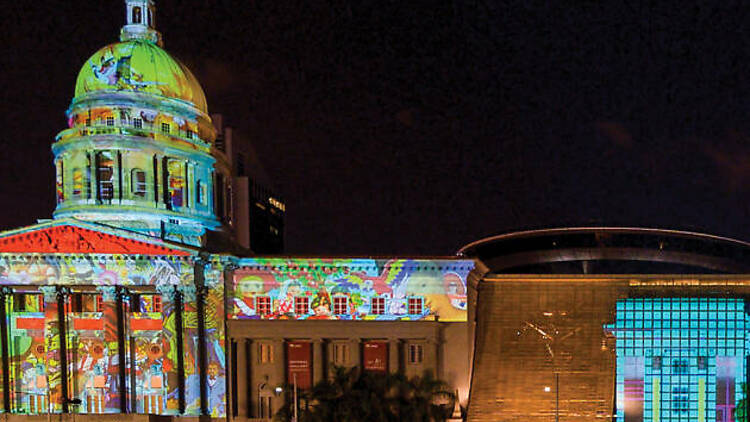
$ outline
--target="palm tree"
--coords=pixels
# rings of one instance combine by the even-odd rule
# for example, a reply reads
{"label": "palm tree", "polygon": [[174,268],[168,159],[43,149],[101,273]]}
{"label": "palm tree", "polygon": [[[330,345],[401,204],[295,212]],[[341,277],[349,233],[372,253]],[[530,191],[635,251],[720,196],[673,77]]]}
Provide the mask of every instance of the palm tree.
{"label": "palm tree", "polygon": [[[407,378],[401,374],[379,373],[361,371],[357,368],[335,367],[331,377],[318,382],[309,390],[298,393],[300,403],[304,403],[299,411],[299,422],[347,421],[368,422],[394,422],[406,420],[420,422],[437,422],[446,420],[455,398],[454,394],[447,390],[446,384],[428,373],[421,377]],[[287,393],[285,404],[275,416],[278,421],[292,421],[294,404],[291,395]]]}

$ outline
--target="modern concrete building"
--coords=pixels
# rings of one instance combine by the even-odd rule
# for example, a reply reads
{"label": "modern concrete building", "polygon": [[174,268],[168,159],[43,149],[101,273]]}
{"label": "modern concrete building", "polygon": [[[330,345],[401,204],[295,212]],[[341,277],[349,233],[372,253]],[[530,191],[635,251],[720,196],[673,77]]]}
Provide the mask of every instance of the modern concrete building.
{"label": "modern concrete building", "polygon": [[428,371],[447,382],[472,421],[737,421],[745,409],[750,243],[699,233],[639,228],[568,228],[519,232],[478,240],[451,257],[306,257],[260,256],[252,252],[277,252],[283,245],[284,202],[252,181],[232,143],[232,131],[209,114],[202,88],[188,69],[164,50],[156,25],[154,0],[125,0],[126,21],[118,41],[99,50],[80,69],[66,127],[53,142],[58,205],[51,221],[0,233],[0,408],[11,419],[40,419],[56,415],[102,420],[189,418],[269,420],[282,404],[281,396],[292,384],[303,389],[328,376],[334,366],[357,366],[366,371],[419,375]]}
{"label": "modern concrete building", "polygon": [[745,275],[750,245],[740,241],[692,232],[634,228],[598,228],[545,229],[514,233],[481,240],[462,248],[461,254],[478,258],[483,277],[476,283],[470,283],[470,322],[477,325],[469,414],[470,421],[589,421],[612,420],[639,421],[736,421],[736,408],[743,408],[748,334],[745,301],[750,291],[750,277]]}

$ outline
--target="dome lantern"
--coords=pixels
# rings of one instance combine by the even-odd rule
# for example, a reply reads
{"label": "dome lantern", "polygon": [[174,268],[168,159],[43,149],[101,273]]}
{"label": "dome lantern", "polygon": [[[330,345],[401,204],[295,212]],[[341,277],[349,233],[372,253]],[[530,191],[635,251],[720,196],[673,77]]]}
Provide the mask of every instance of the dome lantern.
{"label": "dome lantern", "polygon": [[126,24],[122,27],[120,35],[120,40],[125,41],[137,39],[141,39],[150,41],[160,46],[163,46],[161,35],[155,28],[155,0],[125,0],[126,6]]}

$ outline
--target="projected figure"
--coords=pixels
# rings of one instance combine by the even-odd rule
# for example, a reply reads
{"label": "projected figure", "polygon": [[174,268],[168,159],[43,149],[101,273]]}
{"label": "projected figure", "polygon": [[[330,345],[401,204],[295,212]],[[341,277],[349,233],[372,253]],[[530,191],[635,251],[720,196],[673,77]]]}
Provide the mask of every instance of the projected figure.
{"label": "projected figure", "polygon": [[24,398],[24,408],[30,413],[44,413],[47,411],[46,406],[47,384],[45,367],[41,362],[33,365],[24,371],[22,377],[22,385],[25,393]]}
{"label": "projected figure", "polygon": [[295,296],[299,295],[301,290],[299,282],[293,281],[288,281],[286,285],[286,291],[284,296],[280,295],[279,306],[278,310],[279,314],[290,314],[294,313],[294,300]]}
{"label": "projected figure", "polygon": [[207,381],[208,385],[208,394],[209,408],[212,417],[218,417],[225,414],[225,394],[226,390],[225,379],[223,372],[217,363],[212,362],[208,365],[207,372],[208,377]]}
{"label": "projected figure", "polygon": [[161,364],[157,362],[155,362],[143,372],[143,402],[144,412],[150,414],[162,414],[164,409],[164,396],[165,392],[164,383],[164,376]]}
{"label": "projected figure", "polygon": [[129,68],[130,56],[124,56],[119,58],[119,59],[110,54],[106,54],[101,57],[99,66],[90,61],[90,65],[94,74],[97,79],[104,84],[118,86],[123,75],[130,73]]}

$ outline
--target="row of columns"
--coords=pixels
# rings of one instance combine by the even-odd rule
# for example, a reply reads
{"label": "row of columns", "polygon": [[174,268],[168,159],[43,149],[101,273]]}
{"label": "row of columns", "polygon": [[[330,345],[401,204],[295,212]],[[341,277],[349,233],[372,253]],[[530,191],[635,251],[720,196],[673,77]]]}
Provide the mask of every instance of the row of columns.
{"label": "row of columns", "polygon": [[[274,413],[284,400],[274,389],[287,383],[287,363],[284,351],[287,341],[303,341],[311,343],[312,367],[312,385],[330,375],[333,364],[333,347],[337,344],[348,344],[350,353],[347,367],[359,366],[364,371],[362,352],[364,345],[371,341],[387,343],[388,351],[387,371],[391,373],[405,372],[408,358],[407,345],[415,341],[423,345],[425,355],[430,354],[425,357],[425,363],[418,370],[420,376],[428,361],[433,362],[436,375],[440,376],[443,366],[440,339],[431,339],[414,341],[399,338],[373,339],[353,339],[345,340],[316,337],[311,339],[284,339],[280,338],[270,339],[232,338],[229,350],[231,363],[230,373],[231,377],[230,387],[231,395],[228,400],[231,404],[229,411],[232,416],[239,416],[242,410],[246,411],[245,417],[260,417],[259,400],[264,396],[280,396],[275,399]],[[259,363],[259,344],[271,344],[274,351],[273,363]],[[262,391],[260,385],[264,385]]]}
{"label": "row of columns", "polygon": [[[184,414],[186,408],[185,347],[190,347],[191,338],[184,337],[186,329],[183,316],[185,301],[195,301],[198,329],[197,337],[199,345],[196,352],[200,391],[200,414],[206,416],[210,415],[206,390],[207,368],[205,305],[208,290],[205,284],[202,267],[207,263],[197,261],[195,286],[162,286],[157,293],[162,296],[162,306],[174,309],[174,326],[162,328],[162,345],[172,340],[169,336],[175,336],[177,386],[168,385],[170,391],[177,390],[178,406],[177,412]],[[67,286],[38,286],[44,301],[44,341],[49,397],[48,410],[53,413],[71,413],[71,404],[80,404],[79,398],[74,397],[71,369],[78,362],[69,362],[68,337],[72,328],[67,326],[66,306],[73,292]],[[104,342],[108,345],[117,344],[117,388],[121,413],[136,413],[137,409],[134,375],[128,377],[126,362],[130,362],[131,371],[135,371],[135,363],[130,360],[127,347],[133,340],[126,331],[128,315],[125,304],[130,294],[135,293],[122,286],[100,286],[95,289],[102,297],[101,317],[105,323],[114,326],[116,330],[103,330]],[[7,286],[0,289],[0,353],[2,357],[2,407],[6,413],[15,412],[19,407],[16,402],[19,398],[11,394],[17,390],[11,367],[13,355],[9,323],[12,313],[13,295],[17,293],[31,293],[29,286],[19,286],[17,290]]]}

